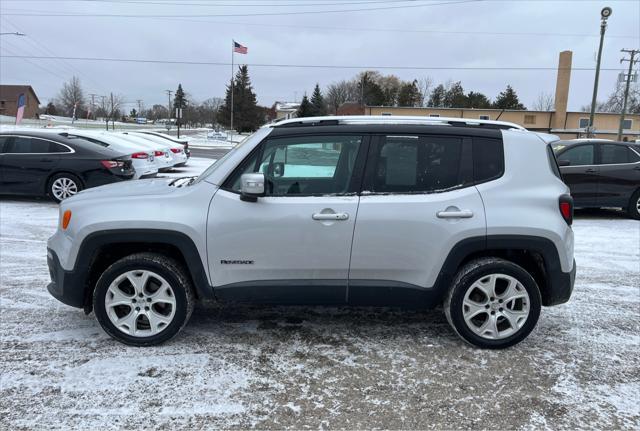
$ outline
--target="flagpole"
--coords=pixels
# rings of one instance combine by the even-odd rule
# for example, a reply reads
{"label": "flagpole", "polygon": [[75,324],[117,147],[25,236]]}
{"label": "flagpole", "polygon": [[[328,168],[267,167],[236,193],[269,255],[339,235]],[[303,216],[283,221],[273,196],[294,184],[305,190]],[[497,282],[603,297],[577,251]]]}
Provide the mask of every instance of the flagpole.
{"label": "flagpole", "polygon": [[232,49],[231,54],[232,52],[231,73],[231,95],[230,118],[230,143],[233,144],[233,136],[234,104],[234,59],[235,43],[232,38]]}

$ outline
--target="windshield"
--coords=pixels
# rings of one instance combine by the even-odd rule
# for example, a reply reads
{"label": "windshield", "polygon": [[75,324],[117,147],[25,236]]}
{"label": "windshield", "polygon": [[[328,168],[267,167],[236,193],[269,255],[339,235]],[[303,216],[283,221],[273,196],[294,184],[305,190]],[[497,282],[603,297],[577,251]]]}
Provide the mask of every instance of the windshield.
{"label": "windshield", "polygon": [[260,131],[260,129],[249,136],[239,143],[232,149],[222,157],[216,161],[211,165],[198,177],[194,183],[198,183],[209,176],[221,166],[225,163],[224,162],[230,158],[241,148],[248,142],[251,142],[253,137]]}

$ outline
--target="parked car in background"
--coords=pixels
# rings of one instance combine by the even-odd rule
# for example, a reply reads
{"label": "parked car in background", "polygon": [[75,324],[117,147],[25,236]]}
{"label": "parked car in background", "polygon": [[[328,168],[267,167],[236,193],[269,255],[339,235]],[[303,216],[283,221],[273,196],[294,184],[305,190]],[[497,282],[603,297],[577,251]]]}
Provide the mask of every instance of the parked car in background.
{"label": "parked car in background", "polygon": [[136,173],[134,179],[147,178],[156,176],[158,172],[158,167],[155,161],[155,151],[149,148],[123,139],[116,134],[110,132],[81,129],[70,129],[64,132],[54,131],[62,136],[79,137],[100,146],[112,149],[123,154],[128,155],[131,160]]}
{"label": "parked car in background", "polygon": [[174,167],[178,167],[185,166],[187,162],[188,158],[184,148],[184,145],[180,143],[176,143],[161,137],[156,136],[154,135],[131,131],[129,132],[125,132],[129,135],[133,136],[153,142],[160,145],[168,145],[172,156],[174,160]]}
{"label": "parked car in background", "polygon": [[188,139],[184,138],[179,138],[165,134],[160,132],[144,130],[134,132],[138,133],[155,136],[166,140],[172,143],[178,144],[182,145],[187,156],[190,157],[191,153],[189,147],[189,143]]}
{"label": "parked car in background", "polygon": [[593,139],[557,140],[552,146],[557,159],[563,179],[569,187],[576,207],[590,208],[611,207],[619,207],[626,211],[631,218],[640,219],[640,145],[635,143]]}
{"label": "parked car in background", "polygon": [[49,132],[14,131],[12,132],[0,132],[0,194],[32,196],[49,196],[58,202],[78,193],[83,189],[131,179],[136,175],[130,159],[127,155],[109,148],[102,147],[79,137],[66,136]]}
{"label": "parked car in background", "polygon": [[153,150],[154,152],[154,161],[156,162],[159,172],[165,172],[171,170],[177,163],[171,152],[170,146],[162,143],[153,142],[140,136],[137,136],[128,132],[111,132],[119,137],[127,141]]}

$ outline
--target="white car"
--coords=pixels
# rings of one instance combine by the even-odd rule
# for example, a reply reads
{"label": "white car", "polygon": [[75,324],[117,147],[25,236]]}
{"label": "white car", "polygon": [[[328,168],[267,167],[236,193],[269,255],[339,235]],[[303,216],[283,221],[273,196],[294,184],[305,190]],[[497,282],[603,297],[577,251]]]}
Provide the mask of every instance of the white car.
{"label": "white car", "polygon": [[189,143],[188,139],[184,138],[178,138],[174,136],[171,136],[167,134],[155,131],[147,130],[142,130],[134,132],[137,133],[154,136],[165,139],[165,140],[170,142],[179,144],[183,146],[184,150],[188,157],[190,157]]}
{"label": "white car", "polygon": [[153,177],[157,175],[158,171],[158,167],[155,161],[155,151],[147,147],[133,143],[121,138],[116,134],[104,131],[87,130],[79,129],[69,129],[63,133],[69,136],[76,136],[105,147],[108,147],[124,154],[129,155],[136,172],[134,178],[136,179]]}
{"label": "white car", "polygon": [[172,141],[165,138],[153,135],[140,132],[125,132],[132,136],[138,137],[142,139],[146,139],[159,145],[168,145],[172,155],[175,161],[174,167],[180,167],[186,165],[188,157],[184,149],[184,145],[179,143],[172,142]]}
{"label": "white car", "polygon": [[172,153],[170,145],[154,142],[139,136],[126,132],[113,132],[119,137],[132,143],[154,150],[155,159],[159,172],[165,172],[171,170],[177,163]]}

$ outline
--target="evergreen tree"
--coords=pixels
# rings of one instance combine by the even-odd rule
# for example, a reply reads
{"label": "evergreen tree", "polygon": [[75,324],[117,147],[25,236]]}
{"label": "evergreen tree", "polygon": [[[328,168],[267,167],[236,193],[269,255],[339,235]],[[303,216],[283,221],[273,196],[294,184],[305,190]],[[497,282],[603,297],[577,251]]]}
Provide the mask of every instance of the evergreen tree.
{"label": "evergreen tree", "polygon": [[302,101],[299,108],[298,107],[297,116],[298,118],[309,117],[314,116],[314,108],[312,104],[306,95],[304,95],[302,99]]}
{"label": "evergreen tree", "polygon": [[477,92],[470,91],[466,97],[466,101],[465,108],[471,108],[484,109],[491,108],[491,102],[488,97],[481,93]]}
{"label": "evergreen tree", "polygon": [[310,102],[311,103],[313,116],[323,116],[327,115],[327,110],[325,101],[320,89],[319,84],[316,84]]}
{"label": "evergreen tree", "polygon": [[[236,74],[233,87],[234,111],[234,122],[233,126],[235,130],[242,133],[255,131],[263,122],[263,117],[260,110],[257,105],[257,99],[252,87],[249,76],[247,65],[239,66],[239,70]],[[230,127],[231,100],[231,86],[230,83],[227,87],[224,105],[218,110],[218,122],[226,127]]]}
{"label": "evergreen tree", "polygon": [[449,89],[445,92],[443,102],[443,107],[454,108],[461,108],[465,106],[467,101],[463,88],[460,81],[459,81],[452,84]]}
{"label": "evergreen tree", "polygon": [[135,118],[137,118],[138,114],[135,108],[130,111],[130,117]]}
{"label": "evergreen tree", "polygon": [[417,80],[412,81],[411,83],[407,82],[403,83],[398,93],[398,106],[403,106],[410,107],[419,106],[422,100],[422,95],[418,87]]}
{"label": "evergreen tree", "polygon": [[510,85],[507,85],[506,89],[500,93],[494,102],[493,107],[497,109],[503,109],[526,110],[525,106],[520,102],[516,93]]}
{"label": "evergreen tree", "polygon": [[[185,113],[184,111],[187,106],[187,101],[183,89],[180,83],[175,93],[173,104],[173,113],[170,113],[170,115],[176,115],[176,109],[183,109],[183,118]],[[184,124],[184,118],[180,119],[176,119],[176,125],[180,125]]]}
{"label": "evergreen tree", "polygon": [[444,86],[440,84],[433,90],[429,98],[428,103],[428,107],[444,107],[444,100],[446,92],[447,92]]}
{"label": "evergreen tree", "polygon": [[54,103],[53,102],[49,102],[46,107],[45,112],[45,114],[52,115],[57,115],[57,109]]}
{"label": "evergreen tree", "polygon": [[361,95],[361,103],[365,106],[384,106],[386,98],[385,94],[381,87],[374,80],[370,72],[365,72],[362,76],[361,82],[359,84],[359,88]]}

